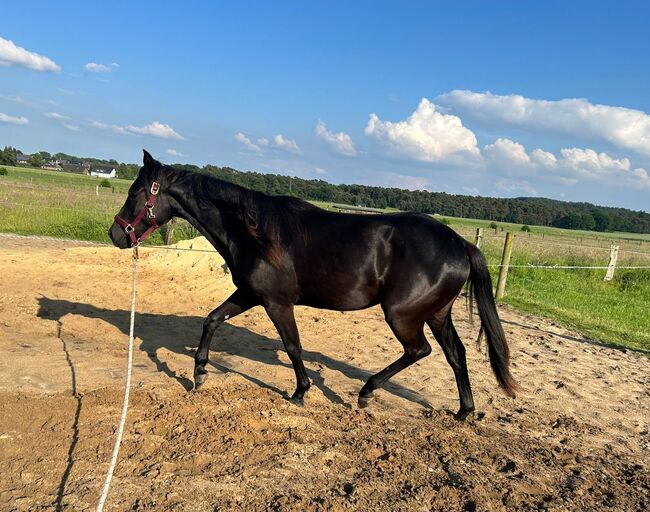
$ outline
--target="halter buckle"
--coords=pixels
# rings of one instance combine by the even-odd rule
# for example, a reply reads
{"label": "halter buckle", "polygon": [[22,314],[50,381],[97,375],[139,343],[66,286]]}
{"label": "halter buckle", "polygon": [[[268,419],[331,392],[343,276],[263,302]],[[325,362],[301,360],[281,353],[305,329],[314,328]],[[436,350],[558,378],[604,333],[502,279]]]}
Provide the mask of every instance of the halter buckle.
{"label": "halter buckle", "polygon": [[127,224],[124,228],[125,233],[129,234],[130,233],[134,231],[134,227],[130,224]]}
{"label": "halter buckle", "polygon": [[160,185],[159,183],[154,181],[152,184],[151,189],[151,191],[150,191],[152,195],[157,195],[160,189]]}

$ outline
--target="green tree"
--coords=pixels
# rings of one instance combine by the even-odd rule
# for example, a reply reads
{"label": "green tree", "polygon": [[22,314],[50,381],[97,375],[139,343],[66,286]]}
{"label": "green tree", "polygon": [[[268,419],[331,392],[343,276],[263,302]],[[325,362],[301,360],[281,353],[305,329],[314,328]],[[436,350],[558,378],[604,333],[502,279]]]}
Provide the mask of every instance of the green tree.
{"label": "green tree", "polygon": [[593,218],[595,222],[595,230],[603,232],[611,229],[612,224],[612,220],[611,216],[607,213],[601,210],[595,210],[592,214]]}
{"label": "green tree", "polygon": [[28,160],[29,165],[33,167],[41,167],[44,163],[44,161],[42,157],[39,153],[31,154]]}
{"label": "green tree", "polygon": [[14,166],[17,164],[16,159],[19,152],[16,148],[8,146],[4,146],[6,147],[0,152],[0,164],[3,165]]}

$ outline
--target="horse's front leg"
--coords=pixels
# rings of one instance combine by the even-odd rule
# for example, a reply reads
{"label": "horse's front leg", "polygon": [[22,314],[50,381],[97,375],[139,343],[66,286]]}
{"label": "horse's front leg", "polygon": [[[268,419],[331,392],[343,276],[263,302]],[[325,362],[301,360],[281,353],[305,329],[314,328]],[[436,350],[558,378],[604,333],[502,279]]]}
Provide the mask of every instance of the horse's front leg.
{"label": "horse's front leg", "polygon": [[301,356],[302,348],[300,343],[299,334],[295,320],[293,306],[288,306],[269,303],[265,307],[268,315],[274,324],[283,342],[288,355],[292,363],[296,377],[297,383],[296,389],[290,400],[297,405],[304,406],[304,395],[309,388],[311,384],[308,378]]}
{"label": "horse's front leg", "polygon": [[204,383],[207,378],[206,364],[208,364],[210,343],[216,330],[223,322],[240,314],[259,304],[259,300],[251,293],[238,289],[223,303],[209,314],[204,322],[202,336],[197,350],[195,356],[195,366],[194,373],[195,389],[199,389]]}

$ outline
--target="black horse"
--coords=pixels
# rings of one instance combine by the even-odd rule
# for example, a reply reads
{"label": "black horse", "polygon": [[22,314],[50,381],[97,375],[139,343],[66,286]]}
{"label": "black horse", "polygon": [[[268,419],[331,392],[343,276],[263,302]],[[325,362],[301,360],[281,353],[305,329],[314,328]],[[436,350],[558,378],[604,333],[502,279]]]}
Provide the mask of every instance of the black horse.
{"label": "black horse", "polygon": [[460,397],[460,408],[455,417],[463,420],[474,408],[464,348],[451,319],[452,306],[466,281],[470,280],[470,300],[475,297],[483,331],[486,335],[491,365],[499,385],[511,397],[518,386],[509,371],[509,351],[492,294],[492,282],[482,253],[447,226],[424,214],[356,215],[329,212],[292,197],[266,195],[199,173],[179,170],[163,165],[144,150],[144,164],[129,191],[127,199],[108,234],[118,248],[129,248],[173,217],[184,218],[208,239],[226,261],[237,289],[227,300],[207,316],[195,358],[194,385],[198,389],[206,380],[210,342],[217,327],[226,320],[259,305],[263,306],[277,329],[295,370],[297,387],[290,400],[300,405],[310,385],[301,356],[301,346],[294,316],[294,305],[303,305],[341,311],[358,310],[381,304],[388,325],[405,349],[402,356],[368,380],[359,393],[358,406],[367,407],[375,389],[382,387],[392,376],[429,354],[432,350],[424,334],[424,323],[429,326],[454,372]]}

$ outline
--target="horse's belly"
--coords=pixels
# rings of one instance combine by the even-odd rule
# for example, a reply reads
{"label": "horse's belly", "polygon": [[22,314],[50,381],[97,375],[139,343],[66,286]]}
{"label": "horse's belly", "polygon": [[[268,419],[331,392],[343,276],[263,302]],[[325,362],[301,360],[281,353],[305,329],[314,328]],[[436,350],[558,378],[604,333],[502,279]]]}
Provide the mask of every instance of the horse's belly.
{"label": "horse's belly", "polygon": [[338,287],[331,283],[324,283],[317,287],[304,290],[299,304],[318,308],[345,311],[364,309],[370,307],[379,303],[379,285],[359,284],[353,287]]}

